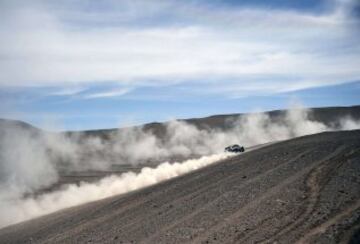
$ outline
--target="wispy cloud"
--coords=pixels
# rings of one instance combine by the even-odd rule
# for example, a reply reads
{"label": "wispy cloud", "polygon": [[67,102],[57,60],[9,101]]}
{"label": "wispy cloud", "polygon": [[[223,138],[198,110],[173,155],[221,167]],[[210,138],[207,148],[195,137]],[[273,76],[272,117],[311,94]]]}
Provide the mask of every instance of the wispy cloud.
{"label": "wispy cloud", "polygon": [[69,96],[78,94],[86,90],[86,88],[82,87],[71,87],[67,88],[63,88],[53,92],[49,92],[51,93],[48,95],[55,96]]}
{"label": "wispy cloud", "polygon": [[124,95],[130,92],[132,90],[129,88],[117,88],[119,89],[114,89],[102,92],[99,92],[91,93],[80,96],[80,98],[89,99],[102,98],[119,97]]}

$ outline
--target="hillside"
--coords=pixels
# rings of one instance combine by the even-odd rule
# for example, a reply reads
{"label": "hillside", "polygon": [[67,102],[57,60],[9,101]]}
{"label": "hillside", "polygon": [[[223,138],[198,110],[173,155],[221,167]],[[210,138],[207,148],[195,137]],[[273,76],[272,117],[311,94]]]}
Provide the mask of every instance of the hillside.
{"label": "hillside", "polygon": [[42,243],[171,243],[247,243],[261,242],[272,243],[359,243],[360,203],[360,130],[355,131],[331,132],[302,137],[270,145],[226,160],[165,182],[140,190],[75,207],[9,227],[0,230],[0,243],[25,243],[29,242]]}

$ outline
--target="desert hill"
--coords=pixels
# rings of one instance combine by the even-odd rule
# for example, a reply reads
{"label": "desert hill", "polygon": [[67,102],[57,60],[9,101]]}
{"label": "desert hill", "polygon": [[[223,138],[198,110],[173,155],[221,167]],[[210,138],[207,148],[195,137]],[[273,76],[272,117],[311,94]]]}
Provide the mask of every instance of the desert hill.
{"label": "desert hill", "polygon": [[[348,117],[352,118],[356,120],[360,120],[360,106],[352,106],[348,107],[333,107],[315,108],[311,108],[309,115],[309,119],[315,121],[321,122],[327,125],[330,125],[337,122],[338,118],[344,118]],[[215,115],[207,117],[201,118],[195,118],[179,120],[195,126],[200,129],[221,129],[225,130],[229,128],[230,122],[231,122],[245,116],[250,115],[245,113],[240,113],[234,114]],[[156,136],[161,137],[165,134],[166,126],[167,121],[162,123],[156,122],[141,125],[144,131],[152,131]],[[80,133],[86,136],[99,136],[107,138],[110,133],[118,129],[104,129],[100,130],[90,130],[78,132],[65,132],[71,134],[75,134]],[[287,110],[276,110],[272,111],[266,112],[261,113],[269,117],[272,121],[276,122],[282,120]]]}
{"label": "desert hill", "polygon": [[0,243],[160,243],[294,243],[359,243],[360,195],[360,130],[355,131],[329,132],[306,136],[277,143],[224,160],[212,165],[162,183],[140,190],[75,207],[5,228],[0,230]]}

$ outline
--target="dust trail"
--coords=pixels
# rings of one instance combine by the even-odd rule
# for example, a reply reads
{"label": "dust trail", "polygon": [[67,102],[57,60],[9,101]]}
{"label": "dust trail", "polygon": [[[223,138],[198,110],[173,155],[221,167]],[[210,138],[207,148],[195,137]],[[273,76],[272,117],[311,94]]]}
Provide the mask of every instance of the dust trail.
{"label": "dust trail", "polygon": [[186,173],[195,170],[231,156],[231,154],[224,153],[208,156],[204,156],[198,159],[187,160],[181,163],[170,163],[166,162],[159,165],[155,168],[144,167],[140,173],[126,172],[119,176],[113,175],[106,177],[95,183],[87,183],[83,182],[79,185],[72,184],[66,185],[60,190],[39,196],[35,198],[19,199],[15,201],[10,205],[0,207],[0,217],[1,215],[0,227],[2,227],[43,215],[65,208],[100,199],[124,193],[145,187]]}

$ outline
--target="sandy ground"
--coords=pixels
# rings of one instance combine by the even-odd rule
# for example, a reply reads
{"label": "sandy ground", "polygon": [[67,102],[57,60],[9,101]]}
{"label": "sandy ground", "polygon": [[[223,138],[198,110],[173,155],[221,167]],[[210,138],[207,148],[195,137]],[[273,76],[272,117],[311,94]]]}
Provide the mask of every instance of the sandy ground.
{"label": "sandy ground", "polygon": [[326,133],[303,137],[270,145],[229,159],[171,180],[137,191],[68,209],[12,226],[0,229],[0,243],[259,243],[360,243],[360,131]]}

